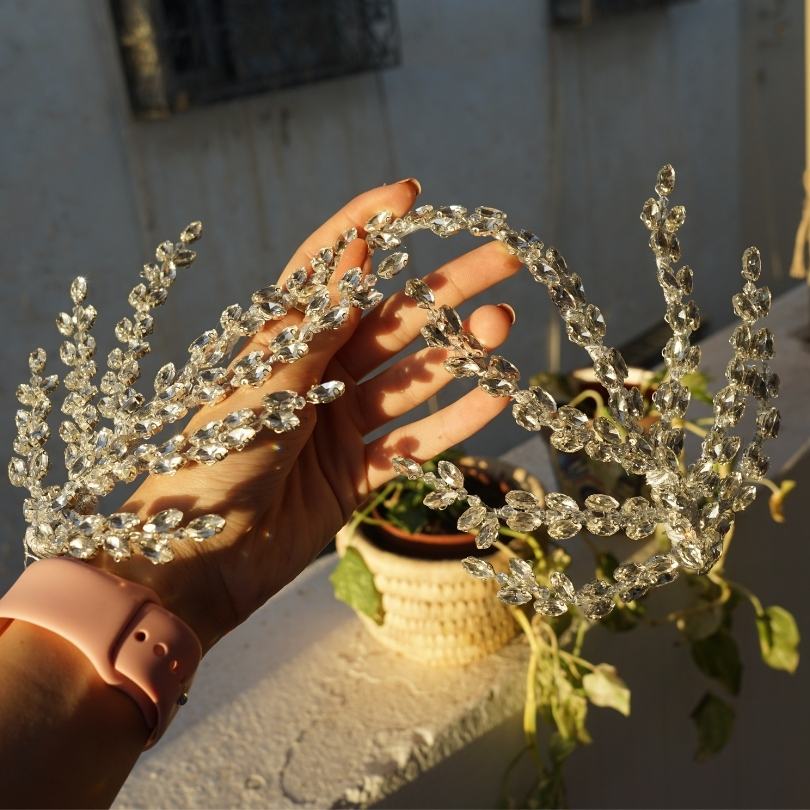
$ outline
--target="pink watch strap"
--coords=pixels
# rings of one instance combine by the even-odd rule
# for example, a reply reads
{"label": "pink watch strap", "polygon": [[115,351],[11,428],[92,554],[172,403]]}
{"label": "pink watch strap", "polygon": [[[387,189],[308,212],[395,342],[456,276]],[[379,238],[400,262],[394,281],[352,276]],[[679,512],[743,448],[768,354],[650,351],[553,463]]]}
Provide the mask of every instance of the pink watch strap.
{"label": "pink watch strap", "polygon": [[42,560],[30,565],[0,601],[0,634],[5,628],[4,619],[26,621],[49,630],[71,642],[85,654],[105,682],[122,690],[138,704],[152,733],[146,747],[152,746],[162,734],[186,696],[201,656],[200,643],[193,631],[177,617],[161,606],[157,595],[150,589],[75,560],[59,558]]}

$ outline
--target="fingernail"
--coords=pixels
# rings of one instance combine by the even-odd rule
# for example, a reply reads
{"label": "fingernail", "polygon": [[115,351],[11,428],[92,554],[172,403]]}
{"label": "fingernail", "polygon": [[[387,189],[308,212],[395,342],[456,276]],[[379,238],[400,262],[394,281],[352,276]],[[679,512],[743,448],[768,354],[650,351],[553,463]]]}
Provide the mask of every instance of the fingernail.
{"label": "fingernail", "polygon": [[421,193],[422,189],[421,184],[416,178],[407,178],[396,182],[399,184],[407,184],[411,185],[417,195]]}
{"label": "fingernail", "polygon": [[516,313],[513,307],[506,303],[501,303],[496,305],[505,312],[506,312],[510,319],[511,324],[514,324],[516,320]]}

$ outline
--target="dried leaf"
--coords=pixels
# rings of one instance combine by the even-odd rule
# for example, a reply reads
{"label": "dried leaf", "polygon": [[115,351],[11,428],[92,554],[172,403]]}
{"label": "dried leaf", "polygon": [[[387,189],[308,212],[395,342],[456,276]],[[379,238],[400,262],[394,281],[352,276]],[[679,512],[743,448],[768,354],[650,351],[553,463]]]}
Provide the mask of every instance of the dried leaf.
{"label": "dried leaf", "polygon": [[588,699],[596,706],[612,708],[624,715],[629,717],[631,692],[624,682],[618,675],[615,668],[606,664],[599,664],[594,671],[585,675],[582,680],[583,686]]}
{"label": "dried leaf", "polygon": [[769,499],[769,508],[771,517],[774,522],[781,523],[785,522],[783,507],[785,497],[796,487],[796,481],[792,480],[783,480],[779,486],[778,492],[773,492]]}

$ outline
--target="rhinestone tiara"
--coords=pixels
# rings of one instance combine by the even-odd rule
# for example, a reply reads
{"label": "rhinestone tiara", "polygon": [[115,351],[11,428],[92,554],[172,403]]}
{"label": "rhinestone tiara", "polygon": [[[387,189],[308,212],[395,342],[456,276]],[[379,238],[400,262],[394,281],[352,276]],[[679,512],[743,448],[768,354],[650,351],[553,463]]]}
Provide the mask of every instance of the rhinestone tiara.
{"label": "rhinestone tiara", "polygon": [[[587,302],[580,276],[569,271],[562,255],[530,232],[511,228],[504,213],[492,207],[421,206],[398,218],[386,210],[373,216],[362,230],[370,253],[393,251],[378,263],[376,275],[352,267],[339,281],[337,302],[326,287],[356,229],[349,230],[278,285],[272,284],[253,293],[250,306],[231,305],[222,312],[219,330],[207,330],[189,346],[187,362],[179,369],[169,362],[157,372],[149,399],[133,388],[154,325],[151,310],[165,301],[178,269],[191,265],[196,255],[190,246],[201,236],[201,223],[191,223],[176,242],[163,242],[127,299],[135,312],[115,325],[118,346],[107,355],[107,369],[96,385],[95,340],[90,333],[97,311],[86,302],[87,282],[80,276],[71,283],[72,314],[61,312],[55,322],[64,339],[58,354],[68,368],[59,434],[65,444],[66,484],[46,486],[49,396],[59,385],[58,375],[45,376],[46,352],[39,347],[30,356],[31,379],[18,387],[17,435],[8,474],[13,485],[27,488],[25,550],[28,559],[68,554],[85,560],[102,551],[119,561],[139,552],[157,564],[172,560],[174,542],[205,540],[222,530],[225,520],[216,514],[198,517],[184,525],[182,511],[168,508],[142,522],[134,513],[97,514],[98,501],[120,482],[131,482],[143,474],[170,475],[189,463],[213,464],[246,447],[262,429],[282,433],[298,428],[300,409],[336,400],[346,387],[341,381],[325,381],[303,393],[279,390],[265,396],[261,410],[240,409],[187,435],[180,433],[158,443],[154,438],[194,408],[220,402],[241,386],[261,387],[278,364],[299,361],[318,332],[341,327],[352,308],[371,309],[383,299],[377,280],[393,278],[408,265],[408,253],[396,249],[413,232],[426,230],[444,238],[463,232],[500,241],[545,288],[565,323],[568,338],[588,352],[597,378],[608,392],[609,415],[590,419],[574,406],[559,405],[543,387],[519,388],[520,372],[506,357],[489,353],[464,326],[454,308],[437,304],[432,290],[422,279],[408,279],[404,293],[427,312],[422,334],[428,345],[448,350],[444,368],[455,378],[472,378],[489,396],[510,398],[514,420],[527,431],[551,430],[551,445],[563,452],[583,451],[598,461],[619,463],[628,473],[644,476],[651,494],[620,502],[605,494],[590,495],[581,506],[562,493],[549,493],[542,504],[528,492],[510,491],[503,506],[493,509],[465,490],[462,473],[448,461],[439,462],[437,473],[427,472],[413,459],[394,458],[395,471],[431,485],[424,504],[437,510],[466,501],[457,528],[475,532],[478,547],[485,550],[497,539],[500,522],[519,532],[544,528],[554,540],[570,539],[584,529],[604,537],[621,531],[631,540],[644,540],[662,524],[672,547],[640,563],[628,562],[615,569],[613,582],[595,580],[577,590],[564,573],[552,573],[549,588],[539,586],[528,562],[513,558],[508,573],[496,572],[484,558],[470,557],[462,562],[472,576],[497,579],[499,599],[512,605],[533,601],[537,612],[558,616],[574,603],[592,620],[608,615],[617,596],[626,602],[674,579],[681,569],[705,574],[720,557],[724,535],[756,495],[755,482],[768,472],[762,443],[778,434],[780,417],[770,400],[778,395],[779,379],[768,367],[773,353],[773,333],[755,324],[770,311],[771,291],[756,284],[762,270],[759,250],[749,246],[742,255],[743,288],[731,301],[740,322],[732,334],[733,356],[725,371],[727,383],[714,398],[714,417],[697,458],[688,466],[681,460],[685,436],[682,421],[691,397],[683,378],[698,369],[701,349],[689,342],[701,319],[692,293],[692,270],[677,266],[681,252],[677,233],[685,220],[685,207],[668,203],[675,184],[675,170],[667,164],[658,173],[654,196],[644,203],[640,218],[648,230],[672,335],[662,350],[667,375],[652,397],[661,418],[647,430],[642,426],[643,402],[639,389],[626,386],[627,366],[619,351],[604,344],[606,324],[599,308]],[[282,328],[264,351],[254,351],[228,366],[237,344],[294,308],[304,315],[300,325]],[[740,422],[749,399],[757,401],[756,428],[747,446],[729,430]]]}

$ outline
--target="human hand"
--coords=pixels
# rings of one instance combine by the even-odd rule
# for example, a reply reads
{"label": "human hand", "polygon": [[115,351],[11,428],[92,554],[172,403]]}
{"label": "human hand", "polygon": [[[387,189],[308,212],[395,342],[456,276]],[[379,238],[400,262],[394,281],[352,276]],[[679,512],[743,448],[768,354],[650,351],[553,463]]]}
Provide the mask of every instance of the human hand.
{"label": "human hand", "polygon": [[[225,530],[203,543],[177,544],[173,563],[156,567],[140,556],[118,564],[103,556],[96,564],[154,588],[167,606],[194,628],[206,650],[302,571],[372,490],[392,477],[391,458],[400,453],[423,461],[477,432],[508,404],[509,399],[492,397],[477,388],[437,412],[367,442],[364,437],[427,400],[452,378],[441,365],[447,351],[435,348],[418,350],[388,368],[379,368],[418,336],[425,315],[400,291],[363,317],[353,307],[349,320],[336,330],[316,334],[308,354],[297,362],[274,369],[272,377],[259,388],[244,387],[217,404],[197,410],[183,432],[188,435],[210,421],[242,408],[261,408],[262,397],[275,390],[303,391],[324,379],[343,380],[347,390],[337,401],[300,411],[301,427],[287,434],[261,431],[248,447],[211,466],[193,465],[183,468],[173,477],[149,476],[121,509],[147,517],[171,506],[183,510],[187,519],[214,512],[227,519]],[[517,271],[520,263],[497,243],[489,243],[452,261],[427,277],[439,304],[457,305]],[[414,180],[376,188],[355,198],[304,241],[286,265],[281,280],[349,228],[361,228],[372,215],[384,209],[402,216],[412,205],[420,189]],[[480,306],[465,324],[489,350],[506,340],[513,317],[508,307]],[[291,312],[281,321],[271,321],[243,346],[233,361],[264,347],[284,327],[301,321],[301,313]],[[334,297],[338,280],[351,267],[371,268],[363,238],[350,243],[330,284]]]}

